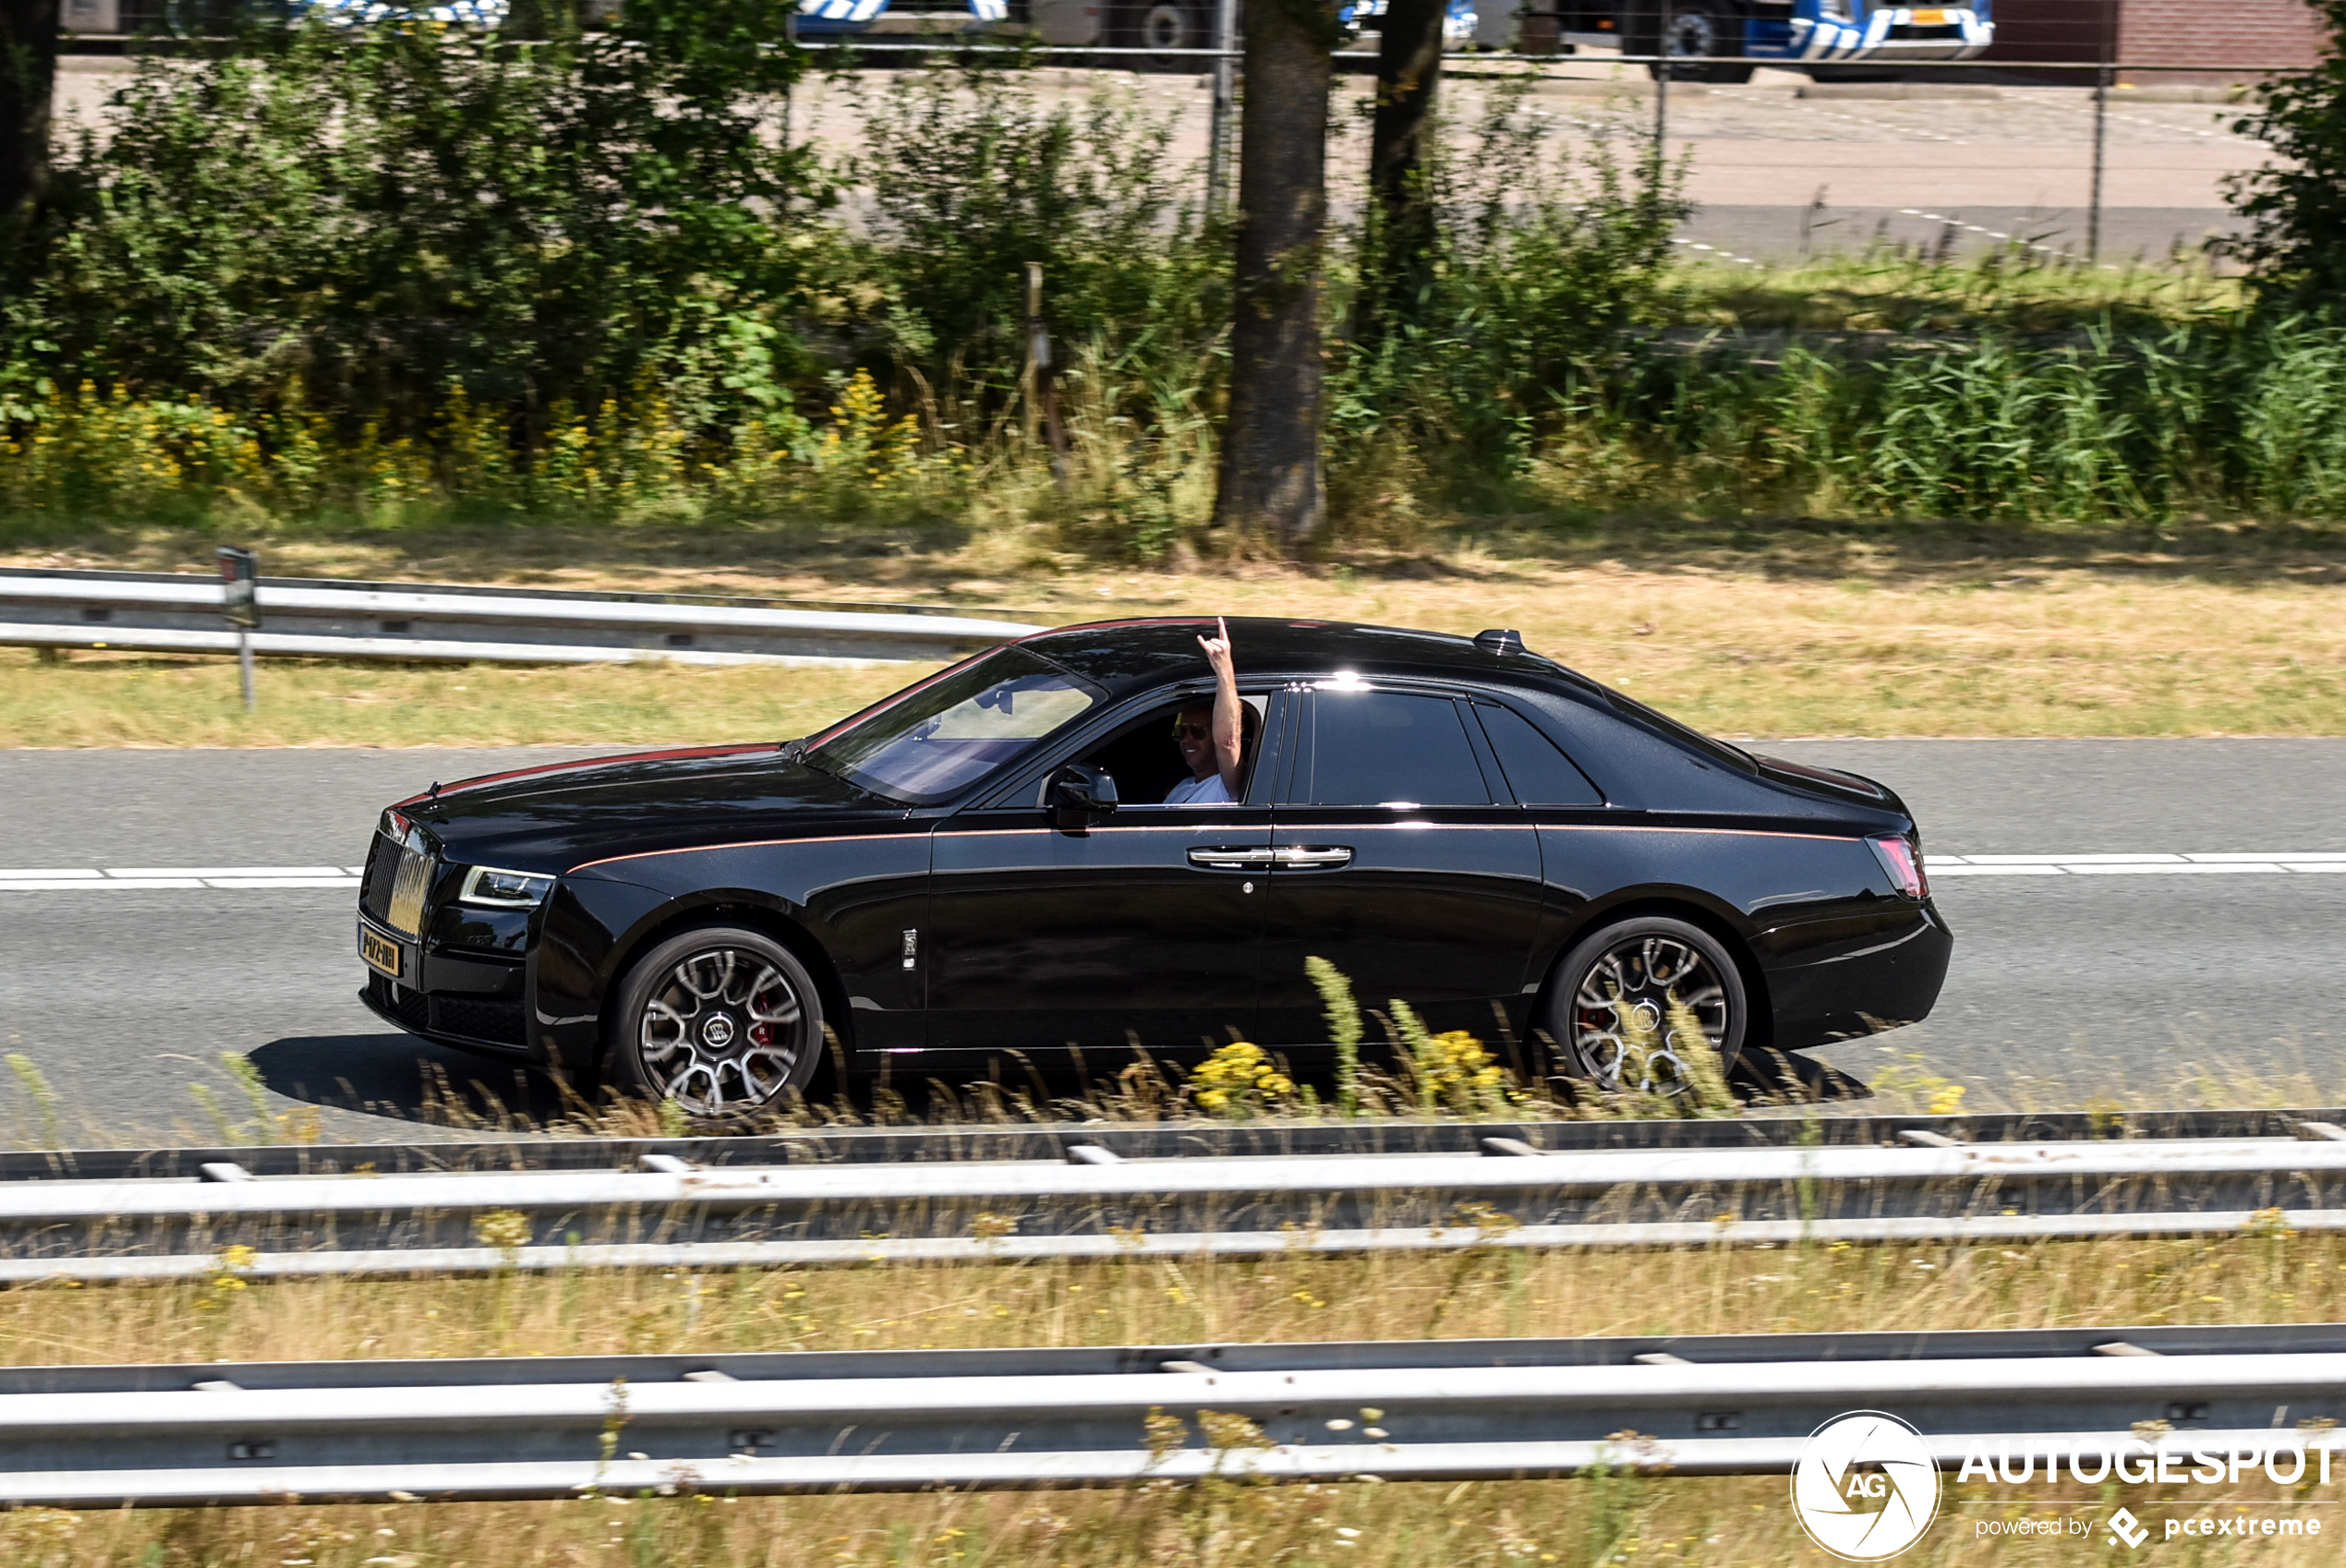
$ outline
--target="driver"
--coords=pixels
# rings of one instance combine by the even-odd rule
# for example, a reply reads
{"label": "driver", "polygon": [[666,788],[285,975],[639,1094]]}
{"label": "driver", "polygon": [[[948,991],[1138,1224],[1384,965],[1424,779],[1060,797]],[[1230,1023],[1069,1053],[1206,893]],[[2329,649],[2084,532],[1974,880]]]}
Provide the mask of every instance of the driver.
{"label": "driver", "polygon": [[1215,680],[1215,693],[1210,704],[1201,701],[1184,709],[1177,718],[1174,739],[1193,777],[1176,785],[1163,802],[1168,806],[1235,803],[1240,790],[1247,745],[1259,720],[1251,706],[1241,700],[1237,691],[1230,638],[1223,619],[1216,617],[1217,635],[1198,638]]}

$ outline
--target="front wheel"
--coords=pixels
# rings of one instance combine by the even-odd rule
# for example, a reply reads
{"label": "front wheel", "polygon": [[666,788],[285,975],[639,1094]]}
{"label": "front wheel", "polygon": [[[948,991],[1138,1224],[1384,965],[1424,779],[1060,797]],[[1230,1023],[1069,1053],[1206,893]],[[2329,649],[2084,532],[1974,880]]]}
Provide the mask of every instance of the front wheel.
{"label": "front wheel", "polygon": [[623,1093],[657,1102],[672,1102],[688,1116],[713,1120],[737,1119],[783,1105],[810,1084],[821,1061],[824,1035],[819,993],[804,967],[788,949],[762,933],[744,928],[708,927],[684,933],[655,947],[632,967],[620,988],[609,1054],[611,1085]]}
{"label": "front wheel", "polygon": [[1708,1048],[1723,1069],[1739,1055],[1747,1029],[1748,1001],[1740,970],[1720,941],[1698,925],[1668,917],[1649,915],[1607,925],[1577,944],[1558,965],[1542,1020],[1570,1069],[1602,1089],[1675,1096],[1692,1088],[1687,1053],[1698,1044]]}

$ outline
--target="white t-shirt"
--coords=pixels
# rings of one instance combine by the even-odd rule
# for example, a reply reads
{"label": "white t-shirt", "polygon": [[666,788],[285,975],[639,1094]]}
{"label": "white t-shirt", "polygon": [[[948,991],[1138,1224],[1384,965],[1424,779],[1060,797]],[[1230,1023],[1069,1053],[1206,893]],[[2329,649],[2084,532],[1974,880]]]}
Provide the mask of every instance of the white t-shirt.
{"label": "white t-shirt", "polygon": [[1182,781],[1169,791],[1163,803],[1167,806],[1234,803],[1219,774],[1215,771],[1202,778],[1193,778]]}

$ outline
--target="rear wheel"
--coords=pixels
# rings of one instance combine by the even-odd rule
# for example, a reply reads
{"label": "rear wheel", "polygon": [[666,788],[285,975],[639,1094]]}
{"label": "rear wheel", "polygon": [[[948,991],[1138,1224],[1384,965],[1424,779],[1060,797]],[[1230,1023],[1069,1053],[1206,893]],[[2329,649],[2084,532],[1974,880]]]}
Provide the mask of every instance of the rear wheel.
{"label": "rear wheel", "polygon": [[630,970],[621,987],[609,1057],[611,1085],[627,1094],[657,1102],[673,1101],[687,1116],[712,1120],[736,1119],[782,1106],[808,1087],[821,1063],[824,1037],[819,993],[797,957],[765,934],[745,928],[711,926],[684,933],[655,947]]}
{"label": "rear wheel", "polygon": [[[1211,23],[1203,8],[1181,4],[1177,0],[1131,0],[1123,10],[1123,37],[1117,42],[1128,47],[1166,51],[1203,49],[1211,46]],[[1166,68],[1199,68],[1205,63],[1193,59],[1176,57],[1153,62]]]}
{"label": "rear wheel", "polygon": [[[1742,18],[1719,6],[1715,0],[1673,0],[1665,27],[1661,28],[1662,45],[1651,53],[1693,60],[1720,56],[1740,56],[1743,52]],[[1731,84],[1749,82],[1756,67],[1737,63],[1675,64],[1667,67],[1670,79]],[[1649,73],[1658,78],[1664,73],[1663,66],[1649,65]]]}
{"label": "rear wheel", "polygon": [[1748,1024],[1748,1003],[1740,970],[1719,939],[1690,922],[1651,915],[1610,924],[1578,943],[1558,965],[1542,1019],[1568,1067],[1604,1090],[1677,1095],[1692,1087],[1687,1055],[1698,1043],[1707,1046],[1723,1068],[1740,1054]]}

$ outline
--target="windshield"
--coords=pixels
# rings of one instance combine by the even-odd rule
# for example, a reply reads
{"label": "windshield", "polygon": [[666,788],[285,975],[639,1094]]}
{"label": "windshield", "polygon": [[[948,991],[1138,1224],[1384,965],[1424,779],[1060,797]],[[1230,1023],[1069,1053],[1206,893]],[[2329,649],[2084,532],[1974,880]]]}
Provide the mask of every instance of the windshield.
{"label": "windshield", "polygon": [[924,687],[836,735],[807,754],[806,760],[876,793],[919,805],[945,800],[1026,752],[1034,743],[1102,701],[1099,691],[1025,650],[1007,646]]}

